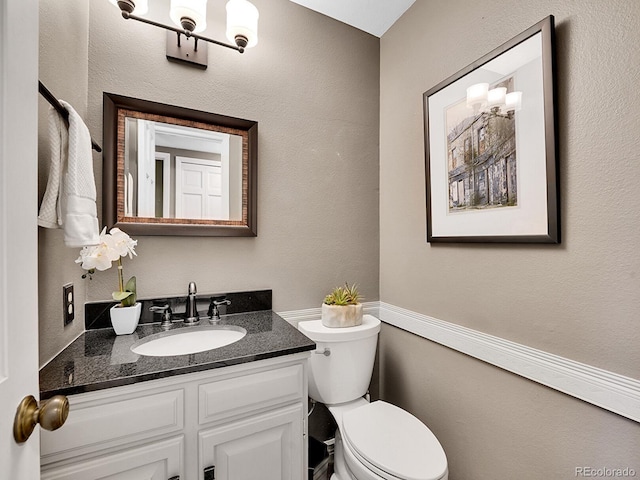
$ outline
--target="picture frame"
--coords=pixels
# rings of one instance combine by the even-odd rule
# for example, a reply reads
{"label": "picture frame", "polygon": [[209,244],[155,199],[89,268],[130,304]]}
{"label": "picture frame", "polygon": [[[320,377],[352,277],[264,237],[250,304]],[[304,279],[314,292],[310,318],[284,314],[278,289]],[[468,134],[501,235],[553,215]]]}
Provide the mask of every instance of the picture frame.
{"label": "picture frame", "polygon": [[560,243],[558,172],[555,96],[554,16],[549,16],[427,91],[423,95],[427,224],[427,242],[524,243]]}

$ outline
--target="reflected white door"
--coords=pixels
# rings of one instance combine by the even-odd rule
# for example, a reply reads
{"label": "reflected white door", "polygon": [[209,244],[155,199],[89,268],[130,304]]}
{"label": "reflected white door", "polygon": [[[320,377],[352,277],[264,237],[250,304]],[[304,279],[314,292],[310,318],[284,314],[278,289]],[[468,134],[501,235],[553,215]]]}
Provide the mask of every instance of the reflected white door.
{"label": "reflected white door", "polygon": [[215,219],[224,220],[229,218],[228,171],[225,176],[221,161],[199,159],[177,156],[176,161],[176,218]]}
{"label": "reflected white door", "polygon": [[0,95],[0,190],[2,197],[0,201],[0,479],[35,480],[40,478],[39,427],[25,444],[18,445],[13,439],[13,423],[16,409],[23,397],[30,395],[39,398],[38,373],[37,237],[37,147],[38,93],[37,89],[38,71],[38,0],[0,0],[0,92],[10,93]]}

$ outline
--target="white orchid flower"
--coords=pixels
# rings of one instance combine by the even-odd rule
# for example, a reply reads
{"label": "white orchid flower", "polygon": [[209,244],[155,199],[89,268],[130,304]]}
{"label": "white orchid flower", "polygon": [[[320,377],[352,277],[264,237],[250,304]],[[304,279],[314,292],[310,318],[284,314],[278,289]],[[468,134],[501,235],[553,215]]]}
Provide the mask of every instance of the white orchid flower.
{"label": "white orchid flower", "polygon": [[114,300],[120,301],[123,306],[129,306],[134,304],[136,299],[135,288],[135,277],[130,278],[125,286],[124,281],[121,257],[129,256],[131,258],[136,255],[135,250],[137,242],[118,228],[112,228],[108,234],[106,227],[100,232],[99,240],[100,244],[92,246],[86,246],[81,249],[80,255],[74,262],[81,264],[81,267],[89,272],[89,278],[95,270],[102,271],[109,269],[114,261],[118,263],[118,278],[119,290],[113,293]]}
{"label": "white orchid flower", "polygon": [[111,267],[112,261],[108,254],[108,249],[104,243],[102,243],[96,246],[84,247],[83,248],[80,253],[80,257],[74,262],[81,263],[81,267],[86,270],[94,270],[104,271]]}
{"label": "white orchid flower", "polygon": [[113,248],[118,255],[122,257],[129,255],[129,259],[133,257],[133,255],[137,255],[134,249],[137,244],[137,240],[132,240],[127,233],[122,232],[119,228],[115,227],[110,230],[110,235],[113,242]]}

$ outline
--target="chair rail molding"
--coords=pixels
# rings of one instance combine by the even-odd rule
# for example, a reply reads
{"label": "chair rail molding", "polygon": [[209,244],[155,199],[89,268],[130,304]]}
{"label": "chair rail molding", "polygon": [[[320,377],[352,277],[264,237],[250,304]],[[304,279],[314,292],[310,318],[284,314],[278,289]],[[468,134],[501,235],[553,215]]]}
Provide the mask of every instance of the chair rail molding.
{"label": "chair rail molding", "polygon": [[[376,316],[383,322],[409,332],[505,370],[640,423],[640,380],[635,379],[520,344],[383,302],[366,302],[364,306],[365,312]],[[283,312],[279,313],[284,319],[295,325],[298,321],[320,319],[320,307],[311,309]]]}
{"label": "chair rail molding", "polygon": [[[303,321],[317,320],[321,319],[321,307],[291,311],[277,312],[283,319],[296,326],[298,322]],[[363,313],[372,315],[376,317],[379,317],[378,311],[380,302],[377,301],[373,302],[363,302]]]}

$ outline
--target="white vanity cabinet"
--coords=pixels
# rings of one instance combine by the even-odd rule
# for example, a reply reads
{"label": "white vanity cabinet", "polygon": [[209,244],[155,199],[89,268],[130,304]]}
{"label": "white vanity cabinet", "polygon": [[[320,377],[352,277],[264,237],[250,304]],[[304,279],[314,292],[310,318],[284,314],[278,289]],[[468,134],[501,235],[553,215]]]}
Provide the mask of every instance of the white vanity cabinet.
{"label": "white vanity cabinet", "polygon": [[200,372],[180,375],[81,394],[69,396],[70,414],[64,426],[53,432],[41,431],[42,480],[62,479],[81,480],[108,478],[113,480],[170,479],[191,480],[299,480],[307,477],[307,380],[306,363],[309,353],[305,352]]}

